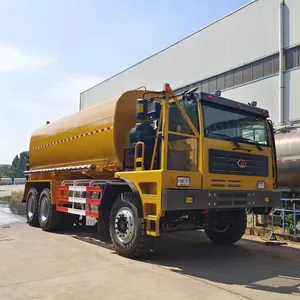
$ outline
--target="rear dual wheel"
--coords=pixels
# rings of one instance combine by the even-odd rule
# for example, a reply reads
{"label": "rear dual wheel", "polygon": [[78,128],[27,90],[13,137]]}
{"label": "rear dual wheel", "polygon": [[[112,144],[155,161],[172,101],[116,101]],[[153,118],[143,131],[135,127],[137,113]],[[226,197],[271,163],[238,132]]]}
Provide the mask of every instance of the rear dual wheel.
{"label": "rear dual wheel", "polygon": [[36,227],[40,226],[39,225],[38,213],[39,201],[39,195],[38,190],[32,187],[29,191],[27,195],[26,208],[27,223],[31,226]]}
{"label": "rear dual wheel", "polygon": [[26,206],[27,222],[30,226],[39,227],[46,231],[51,231],[57,228],[59,224],[60,217],[55,209],[55,206],[51,205],[51,199],[50,190],[47,188],[43,189],[40,195],[36,188],[32,187],[28,193]]}
{"label": "rear dual wheel", "polygon": [[45,231],[55,231],[61,229],[68,229],[72,228],[74,224],[78,221],[79,217],[78,215],[63,213],[56,210],[56,206],[51,203],[51,195],[50,190],[47,188],[42,191],[39,202],[38,218],[40,227]]}
{"label": "rear dual wheel", "polygon": [[56,211],[56,206],[51,204],[51,194],[49,189],[45,188],[42,192],[39,199],[39,203],[38,218],[40,227],[45,231],[54,231],[58,229],[61,227],[62,219],[62,213]]}
{"label": "rear dual wheel", "polygon": [[30,226],[39,227],[46,231],[53,231],[57,230],[61,228],[68,229],[73,227],[74,223],[78,222],[79,216],[71,214],[63,213],[56,211],[56,206],[51,203],[51,194],[49,188],[44,188],[40,194],[36,188],[32,187],[27,194],[26,209],[27,222]]}

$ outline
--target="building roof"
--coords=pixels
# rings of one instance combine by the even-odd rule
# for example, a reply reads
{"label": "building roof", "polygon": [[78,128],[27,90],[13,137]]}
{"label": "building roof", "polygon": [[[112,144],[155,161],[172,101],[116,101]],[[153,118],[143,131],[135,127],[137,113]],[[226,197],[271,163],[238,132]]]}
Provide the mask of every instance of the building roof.
{"label": "building roof", "polygon": [[181,42],[189,38],[206,29],[211,26],[236,13],[254,3],[260,0],[252,0],[252,1],[248,3],[228,14],[220,18],[215,21],[196,31],[182,39],[176,42],[156,53],[152,55],[151,55],[135,64],[110,77],[91,87],[86,90],[84,90],[81,94],[115,77],[121,74],[150,59],[156,56],[172,47]]}

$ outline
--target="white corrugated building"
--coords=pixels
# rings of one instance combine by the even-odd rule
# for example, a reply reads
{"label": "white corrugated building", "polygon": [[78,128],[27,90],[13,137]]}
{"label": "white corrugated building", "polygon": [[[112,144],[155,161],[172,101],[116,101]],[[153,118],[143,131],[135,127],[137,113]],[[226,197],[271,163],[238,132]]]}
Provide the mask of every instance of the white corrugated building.
{"label": "white corrugated building", "polygon": [[300,118],[300,0],[256,0],[248,4],[156,54],[87,90],[80,94],[80,110],[101,101],[122,94],[124,91],[146,85],[148,89],[161,90],[164,83],[168,82],[178,92],[185,89],[196,86],[203,91],[213,92],[218,89],[222,90],[222,96],[243,102],[257,101],[259,106],[269,110],[272,120],[277,123]]}

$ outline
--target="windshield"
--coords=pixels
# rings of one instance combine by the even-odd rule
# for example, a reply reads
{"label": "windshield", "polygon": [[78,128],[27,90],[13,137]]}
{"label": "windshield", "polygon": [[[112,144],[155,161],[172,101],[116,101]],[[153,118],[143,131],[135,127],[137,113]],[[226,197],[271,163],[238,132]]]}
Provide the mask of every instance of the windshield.
{"label": "windshield", "polygon": [[[185,120],[183,116],[175,103],[176,102],[170,102],[169,107],[169,129],[170,131],[183,133],[189,134],[193,134],[193,131]],[[183,99],[179,100],[179,102],[186,113],[192,122],[197,131],[199,132],[199,128],[198,107],[198,103],[196,99],[192,98],[185,98],[187,99]]]}
{"label": "windshield", "polygon": [[252,143],[254,142],[262,146],[268,146],[268,142],[266,124],[266,119],[250,113],[238,109],[234,110],[225,107],[210,103],[204,103],[203,108],[204,132],[205,136],[218,139],[224,139],[224,137],[231,138],[238,142],[247,143]]}

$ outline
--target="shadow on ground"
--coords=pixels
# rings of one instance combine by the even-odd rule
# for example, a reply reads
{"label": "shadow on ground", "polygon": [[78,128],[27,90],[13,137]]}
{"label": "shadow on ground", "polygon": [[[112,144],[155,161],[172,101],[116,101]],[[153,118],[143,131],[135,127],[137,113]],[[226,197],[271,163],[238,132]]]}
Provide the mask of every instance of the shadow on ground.
{"label": "shadow on ground", "polygon": [[300,294],[300,250],[279,246],[267,246],[263,243],[254,241],[242,240],[235,245],[230,247],[216,247],[207,239],[203,232],[190,232],[170,235],[161,240],[157,245],[156,252],[149,260],[149,262],[165,266],[178,273],[200,278],[219,283],[230,285],[241,285],[253,289],[263,290],[276,293],[291,294]]}
{"label": "shadow on ground", "polygon": [[[152,251],[141,261],[165,267],[171,271],[181,274],[191,276],[203,280],[208,280],[213,283],[244,286],[250,289],[254,289],[282,294],[289,294],[300,295],[300,249],[296,249],[284,246],[268,246],[261,242],[251,241],[243,239],[231,247],[215,246],[208,240],[203,232],[199,231],[192,232],[183,232],[164,235],[157,240]],[[114,253],[112,245],[106,239],[100,238],[96,231],[95,227],[86,227],[84,230],[75,228],[63,234],[71,234],[74,238],[100,246],[109,249]]]}

